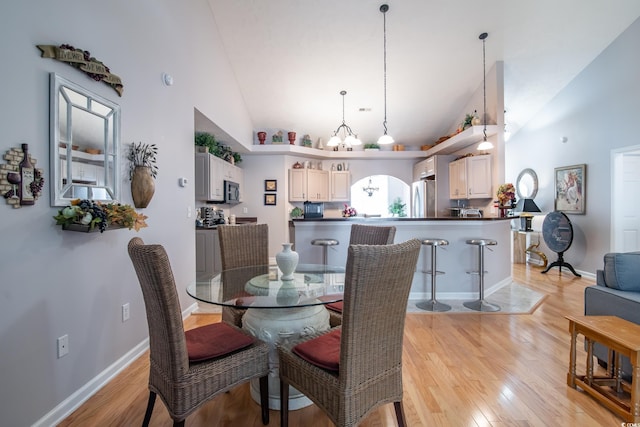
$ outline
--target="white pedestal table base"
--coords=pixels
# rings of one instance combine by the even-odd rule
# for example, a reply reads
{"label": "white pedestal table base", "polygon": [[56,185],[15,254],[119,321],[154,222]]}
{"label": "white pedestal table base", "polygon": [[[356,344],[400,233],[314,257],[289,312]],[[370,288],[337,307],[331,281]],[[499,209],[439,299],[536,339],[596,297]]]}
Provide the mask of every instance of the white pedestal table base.
{"label": "white pedestal table base", "polygon": [[[269,357],[269,409],[280,410],[280,396],[279,365],[276,344],[297,340],[317,332],[329,330],[329,314],[323,305],[316,306],[272,309],[258,308],[248,308],[243,318],[243,328],[256,337],[270,344]],[[294,388],[290,386],[289,395],[289,409],[294,410],[303,408],[312,404],[311,400]],[[259,380],[251,380],[251,395],[255,402],[260,403]]]}

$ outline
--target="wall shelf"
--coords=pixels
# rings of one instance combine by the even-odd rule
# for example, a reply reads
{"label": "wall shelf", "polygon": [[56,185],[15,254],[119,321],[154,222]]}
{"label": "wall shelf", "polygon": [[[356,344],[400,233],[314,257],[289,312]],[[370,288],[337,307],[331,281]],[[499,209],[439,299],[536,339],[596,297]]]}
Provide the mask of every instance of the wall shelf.
{"label": "wall shelf", "polygon": [[[426,158],[436,154],[451,154],[468,147],[482,140],[484,136],[483,132],[484,126],[473,126],[427,150],[392,151],[391,147],[377,151],[365,151],[360,146],[351,151],[338,151],[322,150],[296,145],[280,144],[251,145],[249,155],[292,155],[315,159],[393,159],[397,160]],[[496,135],[498,131],[498,125],[487,125],[487,138]]]}

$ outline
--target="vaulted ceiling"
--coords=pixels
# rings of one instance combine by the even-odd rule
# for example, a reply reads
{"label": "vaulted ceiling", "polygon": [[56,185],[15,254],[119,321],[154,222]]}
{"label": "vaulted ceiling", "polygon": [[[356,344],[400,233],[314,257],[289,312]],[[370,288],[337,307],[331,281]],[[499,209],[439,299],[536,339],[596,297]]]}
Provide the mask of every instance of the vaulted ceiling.
{"label": "vaulted ceiling", "polygon": [[[486,70],[490,69],[496,61],[504,61],[506,122],[512,132],[516,131],[549,101],[640,15],[640,2],[636,0],[482,0],[390,0],[387,15],[387,109],[389,133],[400,143],[417,146],[434,141],[446,133],[469,112],[462,111],[472,95],[483,83],[482,43],[477,37],[483,32],[489,33],[486,43]],[[378,8],[386,1],[352,0],[209,0],[215,21],[256,131],[270,129],[292,130],[326,140],[342,121],[342,98],[338,92],[345,89],[345,120],[364,142],[374,142],[381,134],[384,114],[383,67],[383,15]]]}

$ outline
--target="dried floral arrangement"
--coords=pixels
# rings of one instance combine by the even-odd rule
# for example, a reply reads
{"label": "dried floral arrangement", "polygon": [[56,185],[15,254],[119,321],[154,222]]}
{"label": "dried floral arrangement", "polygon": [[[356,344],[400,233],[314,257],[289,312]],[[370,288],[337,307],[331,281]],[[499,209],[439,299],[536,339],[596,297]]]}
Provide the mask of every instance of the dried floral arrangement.
{"label": "dried floral arrangement", "polygon": [[137,166],[142,166],[149,167],[151,176],[156,179],[158,168],[156,162],[156,158],[158,150],[156,144],[144,144],[141,142],[136,143],[131,143],[127,157],[127,159],[131,162],[130,167],[130,180],[133,176],[134,171]]}

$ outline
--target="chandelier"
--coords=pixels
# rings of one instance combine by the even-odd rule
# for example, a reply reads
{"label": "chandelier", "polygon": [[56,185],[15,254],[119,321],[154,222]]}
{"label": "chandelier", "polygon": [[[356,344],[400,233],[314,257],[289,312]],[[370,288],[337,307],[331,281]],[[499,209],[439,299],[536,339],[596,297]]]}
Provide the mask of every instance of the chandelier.
{"label": "chandelier", "polygon": [[[353,132],[351,128],[346,124],[345,119],[345,107],[344,98],[347,93],[344,89],[340,93],[342,96],[342,124],[338,126],[333,135],[328,141],[327,145],[331,147],[336,147],[343,144],[349,147],[356,145],[361,145],[362,143],[358,138]],[[344,137],[344,141],[338,136],[338,132],[342,129]]]}
{"label": "chandelier", "polygon": [[386,13],[389,9],[389,6],[386,4],[382,4],[379,9],[383,14],[384,19],[383,20],[384,57],[383,64],[384,62],[384,119],[383,124],[384,132],[382,136],[378,139],[378,144],[383,145],[389,144],[393,144],[394,140],[391,136],[387,134],[387,69],[386,28]]}
{"label": "chandelier", "polygon": [[486,105],[486,76],[485,53],[485,47],[486,39],[489,35],[487,33],[483,33],[478,37],[483,43],[483,119],[484,127],[483,132],[484,136],[483,141],[478,145],[477,150],[482,151],[490,150],[494,148],[493,144],[487,140]]}
{"label": "chandelier", "polygon": [[363,187],[363,191],[370,197],[372,197],[373,193],[379,190],[379,187],[375,187],[372,185],[372,181],[370,177],[369,180],[367,187]]}

